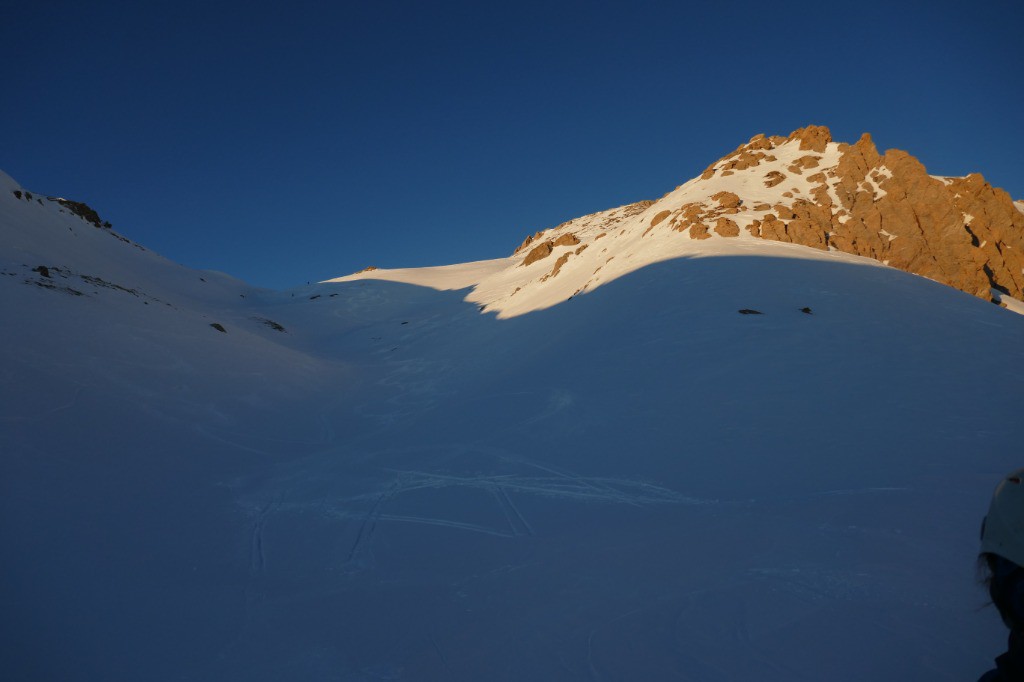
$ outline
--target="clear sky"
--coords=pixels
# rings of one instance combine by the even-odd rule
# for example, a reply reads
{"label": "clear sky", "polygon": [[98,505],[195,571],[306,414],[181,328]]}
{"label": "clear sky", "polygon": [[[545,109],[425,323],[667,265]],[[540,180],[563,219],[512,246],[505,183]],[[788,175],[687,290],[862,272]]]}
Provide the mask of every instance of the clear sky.
{"label": "clear sky", "polygon": [[0,112],[0,167],[29,190],[86,201],[126,236],[187,266],[222,270],[258,285],[281,288],[349,273],[368,265],[393,268],[505,257],[527,234],[583,214],[664,194],[757,133],[784,134],[809,123],[828,125],[836,139],[852,142],[869,130],[880,148],[899,147],[917,155],[934,174],[962,175],[976,170],[1017,198],[1024,198],[1024,2],[642,2],[331,2],[245,3],[175,2],[45,2],[8,7],[0,24],[0,53],[5,67]]}

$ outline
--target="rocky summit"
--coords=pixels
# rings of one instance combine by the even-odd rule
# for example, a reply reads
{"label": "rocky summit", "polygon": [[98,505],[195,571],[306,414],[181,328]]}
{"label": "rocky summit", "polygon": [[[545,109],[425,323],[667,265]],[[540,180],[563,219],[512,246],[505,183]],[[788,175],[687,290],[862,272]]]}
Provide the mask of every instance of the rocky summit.
{"label": "rocky summit", "polygon": [[[699,176],[656,201],[646,201],[574,220],[529,237],[513,255],[524,254],[522,266],[529,266],[555,253],[558,266],[545,274],[555,276],[589,244],[605,236],[628,238],[634,233],[631,223],[639,221],[643,239],[667,232],[694,240],[752,237],[867,257],[901,270],[926,277],[997,304],[1005,296],[1024,299],[1024,206],[974,172],[963,177],[930,176],[918,158],[896,148],[880,153],[866,132],[855,144],[835,142],[826,126],[807,126],[785,137],[760,134],[711,165]],[[596,262],[591,274],[597,275],[606,263]],[[559,244],[573,248],[557,254]],[[583,289],[595,283],[590,276]]]}

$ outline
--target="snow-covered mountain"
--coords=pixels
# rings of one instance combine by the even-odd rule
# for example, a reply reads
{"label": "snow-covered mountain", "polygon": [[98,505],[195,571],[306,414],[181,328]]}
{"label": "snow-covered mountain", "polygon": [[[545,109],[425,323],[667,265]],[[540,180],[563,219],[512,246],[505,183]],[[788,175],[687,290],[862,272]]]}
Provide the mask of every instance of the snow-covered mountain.
{"label": "snow-covered mountain", "polygon": [[[695,680],[972,679],[1001,648],[1003,629],[973,577],[978,525],[995,480],[1019,463],[1024,318],[978,298],[847,251],[840,226],[888,219],[902,173],[893,162],[871,185],[875,201],[836,208],[823,249],[807,248],[814,174],[840,168],[850,150],[823,139],[819,128],[792,138],[758,138],[664,198],[587,216],[539,233],[510,257],[445,267],[367,272],[282,293],[258,289],[224,275],[183,268],[119,236],[85,205],[47,199],[0,175],[0,377],[0,547],[0,669],[5,679],[70,680],[690,679]],[[967,221],[984,254],[992,243],[1007,264],[1016,223],[999,223],[994,208]],[[879,244],[892,265],[903,239],[892,220]],[[929,237],[920,262],[953,263]],[[985,283],[1014,290],[991,264]],[[832,191],[840,207],[845,173],[837,170]],[[775,172],[788,176],[772,188],[763,176]]]}
{"label": "snow-covered mountain", "polygon": [[[471,299],[505,317],[547,307],[655,262],[676,258],[764,252],[764,239],[812,247],[846,263],[837,253],[866,257],[888,266],[924,276],[1021,312],[1024,295],[1024,205],[975,174],[960,178],[930,176],[917,159],[897,149],[880,156],[867,133],[854,145],[833,142],[827,127],[810,126],[783,137],[759,135],[707,168],[703,174],[655,201],[645,201],[572,220],[528,237],[509,261],[494,261],[487,278],[473,279],[482,272],[473,265],[474,276],[457,282],[476,285]],[[429,283],[436,274],[448,278],[451,270],[422,269],[417,272],[363,272],[357,277]],[[800,250],[800,258],[817,257]]]}

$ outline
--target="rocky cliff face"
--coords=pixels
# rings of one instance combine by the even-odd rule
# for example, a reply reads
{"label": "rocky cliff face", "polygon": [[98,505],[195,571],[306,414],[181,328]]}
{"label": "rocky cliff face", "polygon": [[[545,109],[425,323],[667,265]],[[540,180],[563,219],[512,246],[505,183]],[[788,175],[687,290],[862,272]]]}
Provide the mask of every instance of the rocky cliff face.
{"label": "rocky cliff face", "polygon": [[[881,156],[867,133],[855,145],[838,144],[839,161],[836,167],[818,172],[808,178],[816,183],[810,200],[799,199],[775,206],[778,219],[750,230],[756,236],[870,257],[902,270],[922,275],[982,298],[992,299],[992,288],[1020,299],[1024,293],[1024,214],[1017,210],[1009,194],[988,184],[981,175],[972,174],[962,178],[932,178],[917,159],[904,151],[890,150]],[[810,128],[795,132],[791,137],[806,138],[812,129],[815,143],[831,139],[825,128]]]}
{"label": "rocky cliff face", "polygon": [[[959,178],[931,177],[921,163],[907,152],[892,149],[880,154],[867,133],[856,144],[834,143],[827,127],[809,126],[784,137],[759,135],[707,168],[702,175],[656,202],[643,202],[618,210],[614,217],[620,219],[655,210],[649,219],[644,214],[643,237],[660,230],[670,230],[697,239],[754,237],[869,257],[895,268],[921,275],[985,299],[998,302],[1001,293],[1024,300],[1024,203],[1015,203],[1005,191],[991,186],[979,173]],[[516,253],[530,249],[522,265],[529,265],[557,251],[557,237],[569,224],[530,237]]]}

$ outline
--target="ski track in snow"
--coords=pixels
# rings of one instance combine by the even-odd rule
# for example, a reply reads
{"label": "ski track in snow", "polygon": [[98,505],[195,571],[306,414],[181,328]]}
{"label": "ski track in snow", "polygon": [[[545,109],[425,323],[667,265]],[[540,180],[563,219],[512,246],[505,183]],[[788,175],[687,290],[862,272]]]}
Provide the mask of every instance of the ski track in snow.
{"label": "ski track in snow", "polygon": [[428,640],[441,661],[446,673],[450,676],[453,674],[447,658],[441,649],[436,640],[432,635],[428,635]]}
{"label": "ski track in snow", "polygon": [[382,517],[382,508],[385,502],[392,498],[400,487],[400,479],[396,479],[392,486],[378,495],[372,506],[363,517],[355,538],[346,558],[343,567],[348,567],[354,564],[362,564],[362,555],[367,552],[378,522]]}
{"label": "ski track in snow", "polygon": [[495,484],[493,488],[493,492],[499,504],[512,531],[513,535],[520,536],[524,535],[531,536],[535,534],[531,526],[517,506],[513,502],[508,494],[507,490],[499,484]]}
{"label": "ski track in snow", "polygon": [[[577,476],[535,464],[534,467],[556,475],[549,477],[529,477],[510,474],[466,476],[447,475],[411,470],[397,471],[407,480],[402,489],[459,487],[508,490],[548,497],[603,502],[619,503],[637,506],[652,504],[705,504],[705,502],[684,496],[674,491],[647,483],[626,479]],[[514,505],[509,502],[509,507],[518,515]]]}
{"label": "ski track in snow", "polygon": [[409,516],[389,514],[381,514],[375,520],[380,521],[388,521],[427,525],[474,532],[506,538],[519,537],[518,533],[498,530],[470,523],[441,519],[418,516]]}
{"label": "ski track in snow", "polygon": [[[647,483],[623,479],[587,478],[560,473],[553,477],[526,477],[509,474],[467,476],[431,473],[414,470],[389,470],[395,477],[385,490],[336,500],[321,497],[316,503],[296,502],[274,507],[292,511],[314,507],[334,518],[342,520],[359,519],[360,525],[344,562],[346,566],[360,566],[365,555],[369,551],[380,523],[404,523],[425,525],[508,538],[534,537],[537,533],[533,525],[512,498],[510,492],[571,501],[622,504],[634,506],[701,503],[670,490]],[[407,493],[420,490],[442,490],[451,488],[481,490],[494,501],[506,522],[507,529],[496,528],[466,520],[448,519],[428,515],[391,513],[386,511],[387,504]],[[361,512],[351,510],[347,504],[361,500],[373,500],[368,510]]]}
{"label": "ski track in snow", "polygon": [[264,544],[264,529],[267,517],[280,505],[279,499],[264,505],[258,512],[252,528],[251,545],[250,568],[251,573],[258,574],[263,573],[266,567],[266,554]]}

